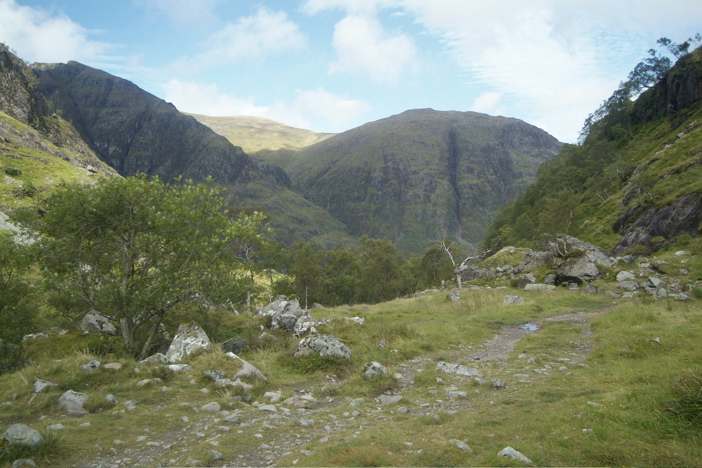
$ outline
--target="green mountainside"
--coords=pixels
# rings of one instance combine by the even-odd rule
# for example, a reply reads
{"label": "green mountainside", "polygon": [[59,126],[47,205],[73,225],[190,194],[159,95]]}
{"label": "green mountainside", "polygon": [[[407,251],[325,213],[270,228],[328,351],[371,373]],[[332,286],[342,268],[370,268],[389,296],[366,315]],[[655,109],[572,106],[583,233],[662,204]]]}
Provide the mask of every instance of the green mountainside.
{"label": "green mountainside", "polygon": [[409,111],[344,132],[292,154],[286,168],[294,189],[347,225],[352,234],[389,238],[404,253],[422,253],[435,241],[445,236],[469,243],[479,243],[499,207],[516,197],[532,182],[539,165],[553,157],[560,149],[560,143],[545,132],[520,120],[468,112],[445,112],[423,109]]}
{"label": "green mountainside", "polygon": [[289,242],[297,240],[316,240],[327,246],[335,238],[338,245],[351,241],[343,225],[323,210],[291,191],[287,175],[277,166],[252,160],[242,149],[198,122],[192,117],[178,112],[174,106],[147,93],[128,81],[75,62],[64,64],[33,64],[32,69],[38,78],[40,91],[48,100],[50,107],[73,124],[83,138],[101,159],[123,176],[130,176],[141,172],[168,182],[180,176],[201,182],[212,176],[217,184],[228,188],[229,204],[247,208],[263,209],[271,215],[272,224],[279,240]]}
{"label": "green mountainside", "polygon": [[19,207],[35,205],[37,199],[62,182],[89,182],[96,177],[117,175],[113,169],[101,161],[94,152],[82,139],[70,123],[50,111],[47,102],[38,90],[39,84],[35,76],[27,66],[4,46],[0,44],[0,212],[8,213]]}
{"label": "green mountainside", "polygon": [[622,111],[614,109],[590,131],[582,145],[566,145],[560,154],[540,168],[538,177],[532,186],[513,203],[504,208],[490,228],[485,243],[490,245],[499,239],[502,245],[533,245],[543,233],[551,234],[564,233],[595,243],[617,254],[630,253],[650,253],[686,234],[699,235],[702,206],[702,49],[683,57],[657,84],[646,91]]}

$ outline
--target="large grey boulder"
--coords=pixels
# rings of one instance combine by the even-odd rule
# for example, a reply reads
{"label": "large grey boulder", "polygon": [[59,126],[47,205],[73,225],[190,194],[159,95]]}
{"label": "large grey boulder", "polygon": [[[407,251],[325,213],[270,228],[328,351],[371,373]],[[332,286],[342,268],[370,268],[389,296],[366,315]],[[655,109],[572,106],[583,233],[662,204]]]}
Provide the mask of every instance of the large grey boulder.
{"label": "large grey boulder", "polygon": [[24,424],[12,424],[5,432],[2,437],[9,445],[22,445],[31,448],[35,448],[42,444],[44,440],[39,432]]}
{"label": "large grey boulder", "polygon": [[486,278],[494,279],[496,275],[496,272],[495,268],[484,268],[472,267],[467,269],[461,273],[461,277],[463,282],[468,282]]}
{"label": "large grey boulder", "polygon": [[59,398],[58,403],[59,408],[63,410],[67,414],[71,416],[83,416],[89,413],[82,405],[89,399],[88,395],[68,390]]}
{"label": "large grey boulder", "polygon": [[166,354],[167,361],[171,363],[178,363],[186,357],[200,350],[209,350],[212,345],[206,333],[198,324],[193,322],[186,324],[181,324]]}
{"label": "large grey boulder", "polygon": [[266,316],[271,318],[270,329],[282,329],[290,331],[298,331],[303,328],[304,323],[314,322],[314,319],[308,311],[300,307],[298,299],[289,300],[286,296],[277,296],[274,301],[257,311],[258,315]]}
{"label": "large grey boulder", "polygon": [[532,274],[525,274],[517,276],[516,281],[517,279],[517,288],[522,289],[528,284],[536,283],[536,277]]}
{"label": "large grey boulder", "polygon": [[580,284],[592,281],[598,278],[600,273],[595,263],[591,259],[586,256],[584,256],[577,258],[568,258],[558,270],[558,283],[573,282]]}
{"label": "large grey boulder", "polygon": [[83,317],[81,324],[81,329],[90,331],[101,334],[117,335],[117,330],[107,317],[96,311],[92,310]]}
{"label": "large grey boulder", "polygon": [[512,271],[516,274],[520,273],[523,271],[530,270],[549,263],[556,257],[555,253],[550,251],[546,252],[542,251],[538,251],[536,252],[530,252],[525,255],[521,261]]}
{"label": "large grey boulder", "polygon": [[609,267],[612,266],[608,251],[599,247],[570,236],[561,234],[554,238],[550,238],[544,242],[548,250],[555,255],[563,257],[572,252],[578,250],[583,252],[585,257],[592,263],[598,264]]}
{"label": "large grey boulder", "polygon": [[237,372],[233,378],[237,378],[267,380],[267,377],[257,368],[240,357],[234,353],[229,352],[225,354],[232,359],[236,360],[240,362],[242,366]]}
{"label": "large grey boulder", "polygon": [[351,360],[351,353],[350,349],[334,336],[320,334],[307,337],[301,340],[294,355],[296,357],[307,356],[313,354],[317,354],[323,357],[341,358]]}

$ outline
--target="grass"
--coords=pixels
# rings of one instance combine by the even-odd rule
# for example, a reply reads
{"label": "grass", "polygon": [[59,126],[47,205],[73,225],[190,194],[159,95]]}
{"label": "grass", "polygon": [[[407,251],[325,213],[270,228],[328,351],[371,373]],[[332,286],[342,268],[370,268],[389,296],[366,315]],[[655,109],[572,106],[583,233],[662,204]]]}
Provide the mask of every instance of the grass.
{"label": "grass", "polygon": [[[319,331],[339,337],[354,352],[350,362],[296,362],[290,358],[298,341],[282,334],[272,345],[245,349],[240,355],[267,374],[268,382],[255,382],[251,401],[264,401],[263,392],[279,389],[285,396],[304,390],[320,399],[306,412],[276,419],[270,427],[263,427],[257,409],[239,400],[243,394],[219,389],[201,373],[213,369],[234,373],[239,365],[219,351],[201,353],[188,361],[193,370],[176,374],[157,366],[143,366],[107,353],[96,355],[53,338],[44,339],[52,353],[41,353],[42,346],[27,347],[35,365],[0,377],[0,401],[13,404],[0,414],[0,428],[21,421],[47,434],[47,427],[60,421],[65,427],[38,457],[45,466],[77,466],[108,452],[118,438],[132,445],[139,435],[152,440],[177,440],[199,431],[211,435],[182,442],[153,463],[178,460],[177,464],[223,465],[243,454],[258,453],[260,443],[274,444],[299,437],[300,445],[276,464],[307,466],[519,466],[495,455],[507,445],[523,452],[538,466],[630,465],[649,466],[699,466],[702,461],[699,436],[697,395],[702,354],[699,343],[702,321],[696,303],[634,299],[612,302],[612,298],[557,289],[551,293],[519,291],[526,301],[522,306],[505,306],[501,299],[511,291],[464,291],[461,302],[446,302],[441,292],[376,305],[315,309],[314,317],[334,319]],[[506,362],[508,367],[489,366],[491,377],[507,381],[507,388],[499,391],[463,378],[438,372],[434,364],[439,356],[456,363],[504,327],[541,319],[542,329],[520,340]],[[397,412],[399,406],[379,407],[373,398],[400,389],[393,374],[407,372],[413,360],[425,364],[402,394],[407,413]],[[91,413],[83,418],[64,418],[58,410],[56,400],[67,388],[88,394]],[[212,436],[212,430],[223,423],[220,414],[205,414],[199,407],[214,400],[226,411],[240,410],[244,424]],[[468,397],[457,411],[424,409],[443,399],[443,385],[467,391]],[[373,359],[388,367],[389,377],[372,382],[361,377],[362,366]],[[78,367],[93,358],[124,363],[119,371],[104,369],[91,374],[81,372]],[[551,322],[543,318],[575,312],[602,312],[575,322]],[[59,385],[33,397],[30,388],[36,376]],[[301,428],[294,422],[301,417],[316,420],[311,431]],[[207,452],[213,448],[225,455],[225,461],[216,461]],[[106,394],[114,394],[120,402],[114,406],[104,402]],[[564,358],[585,359],[580,366],[559,361]],[[128,399],[140,402],[131,412],[123,406]],[[466,442],[473,451],[456,448],[455,440]],[[355,316],[366,318],[363,325],[344,319]],[[346,403],[360,398],[365,401],[353,409]],[[161,379],[141,387],[135,384],[144,379]],[[87,339],[82,335],[68,334],[61,339]],[[381,338],[389,345],[385,349],[376,347]],[[227,324],[234,327],[237,320],[253,322],[243,316]],[[310,449],[311,455],[300,455],[298,448]],[[536,374],[533,369],[545,369],[550,375]],[[340,428],[326,433],[324,425]],[[4,458],[0,467],[13,461]]]}

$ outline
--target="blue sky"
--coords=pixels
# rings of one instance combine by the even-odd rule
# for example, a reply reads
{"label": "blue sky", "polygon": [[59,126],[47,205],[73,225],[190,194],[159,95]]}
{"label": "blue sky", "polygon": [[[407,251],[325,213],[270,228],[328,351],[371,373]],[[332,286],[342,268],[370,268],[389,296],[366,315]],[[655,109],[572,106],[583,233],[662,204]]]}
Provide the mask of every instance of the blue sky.
{"label": "blue sky", "polygon": [[175,104],[182,111],[212,115],[255,115],[320,132],[339,132],[413,108],[471,111],[519,118],[544,129],[562,141],[574,142],[585,118],[605,100],[661,36],[680,42],[702,30],[702,2],[693,0],[491,0],[0,0],[0,39],[27,62],[66,62],[72,59],[130,80],[150,93]]}

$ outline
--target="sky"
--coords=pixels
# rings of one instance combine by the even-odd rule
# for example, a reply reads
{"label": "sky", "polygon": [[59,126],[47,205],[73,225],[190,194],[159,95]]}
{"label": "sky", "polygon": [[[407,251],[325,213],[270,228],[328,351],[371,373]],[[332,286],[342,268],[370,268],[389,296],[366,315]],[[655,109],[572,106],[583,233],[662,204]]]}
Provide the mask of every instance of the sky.
{"label": "sky", "polygon": [[253,115],[320,132],[340,132],[411,109],[473,111],[518,118],[543,129],[563,142],[575,143],[584,120],[610,95],[662,36],[679,43],[702,31],[702,1],[693,0],[348,0],[0,0],[0,40],[27,62],[66,62],[74,60],[126,79],[154,95],[172,103],[181,111],[216,116]]}

